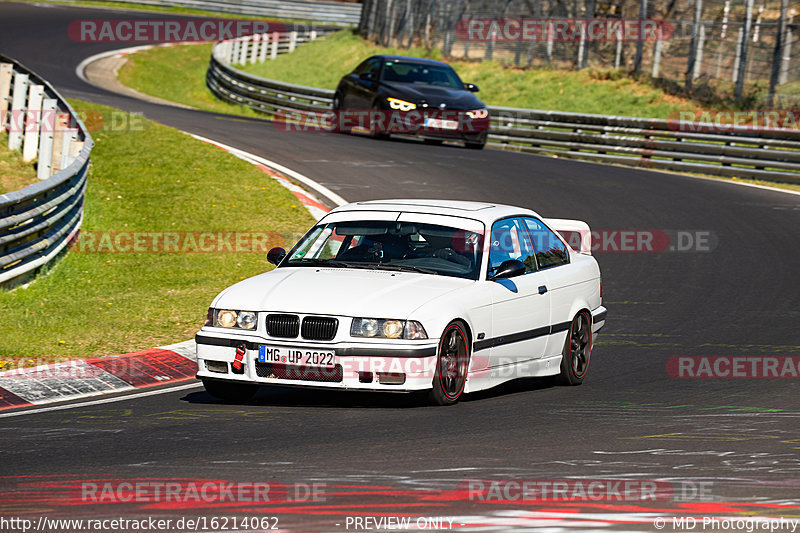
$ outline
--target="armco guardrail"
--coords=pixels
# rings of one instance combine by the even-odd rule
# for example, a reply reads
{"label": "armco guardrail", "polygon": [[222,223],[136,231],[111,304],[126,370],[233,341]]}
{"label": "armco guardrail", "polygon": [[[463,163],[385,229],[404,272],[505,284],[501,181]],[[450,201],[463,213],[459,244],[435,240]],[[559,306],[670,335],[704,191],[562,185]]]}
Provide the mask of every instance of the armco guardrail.
{"label": "armco guardrail", "polygon": [[[596,115],[491,106],[490,111],[492,119],[488,146],[495,148],[647,168],[800,183],[800,130],[756,130],[743,126],[729,126],[631,117]],[[257,111],[273,116],[293,111],[329,111],[334,91],[285,83],[252,75],[235,68],[230,58],[241,58],[242,54],[236,55],[229,41],[215,45],[207,75],[207,85],[219,97],[230,102],[249,106]],[[280,46],[278,53],[291,51],[288,46]],[[715,127],[723,131],[708,133]]]}
{"label": "armco guardrail", "polygon": [[0,195],[0,287],[9,288],[20,284],[31,278],[38,270],[57,257],[79,230],[82,221],[84,196],[93,140],[83,124],[69,104],[49,83],[14,60],[0,55],[0,127],[9,134],[9,147],[15,150],[21,148],[25,159],[31,161],[37,157],[37,173],[40,181],[21,190]]}
{"label": "armco guardrail", "polygon": [[110,0],[115,2],[143,4],[167,7],[176,6],[216,12],[291,19],[297,19],[329,24],[352,26],[358,25],[362,7],[361,3],[349,3],[333,1],[308,0],[161,0]]}
{"label": "armco guardrail", "polygon": [[259,112],[273,116],[279,113],[299,110],[310,111],[325,111],[330,110],[333,91],[281,82],[254,76],[233,67],[232,64],[256,63],[294,50],[295,46],[316,39],[321,33],[312,31],[300,34],[296,32],[266,34],[219,42],[213,48],[206,81],[209,88],[217,97],[230,102],[248,106]]}

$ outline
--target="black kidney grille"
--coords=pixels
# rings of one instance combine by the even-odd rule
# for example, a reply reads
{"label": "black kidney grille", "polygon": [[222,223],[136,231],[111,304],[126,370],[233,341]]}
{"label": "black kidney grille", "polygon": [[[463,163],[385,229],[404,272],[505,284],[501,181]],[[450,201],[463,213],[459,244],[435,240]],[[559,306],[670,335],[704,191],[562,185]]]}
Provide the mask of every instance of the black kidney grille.
{"label": "black kidney grille", "polygon": [[309,316],[304,318],[302,322],[302,329],[301,334],[304,339],[315,340],[321,340],[325,341],[332,340],[336,335],[338,324],[338,320],[330,317],[313,317]]}
{"label": "black kidney grille", "polygon": [[280,314],[271,314],[267,316],[266,325],[268,334],[273,337],[286,338],[296,338],[299,333],[299,317],[296,315]]}

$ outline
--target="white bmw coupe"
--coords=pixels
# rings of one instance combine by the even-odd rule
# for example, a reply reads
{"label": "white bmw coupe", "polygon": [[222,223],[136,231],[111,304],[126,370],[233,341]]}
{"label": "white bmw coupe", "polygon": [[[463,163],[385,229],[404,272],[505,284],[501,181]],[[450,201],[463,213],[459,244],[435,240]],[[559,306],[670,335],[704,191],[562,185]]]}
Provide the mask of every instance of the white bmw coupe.
{"label": "white bmw coupe", "polygon": [[[580,385],[587,373],[593,341],[605,321],[600,270],[591,254],[590,228],[580,221],[545,219],[529,209],[486,203],[424,200],[390,200],[353,203],[334,209],[309,230],[289,252],[273,247],[267,259],[278,268],[235,284],[219,294],[212,303],[202,330],[196,335],[198,374],[209,394],[228,401],[247,401],[263,385],[382,391],[427,391],[433,404],[454,404],[465,393],[479,391],[519,377],[554,376],[563,384]],[[563,237],[578,235],[575,251]]]}

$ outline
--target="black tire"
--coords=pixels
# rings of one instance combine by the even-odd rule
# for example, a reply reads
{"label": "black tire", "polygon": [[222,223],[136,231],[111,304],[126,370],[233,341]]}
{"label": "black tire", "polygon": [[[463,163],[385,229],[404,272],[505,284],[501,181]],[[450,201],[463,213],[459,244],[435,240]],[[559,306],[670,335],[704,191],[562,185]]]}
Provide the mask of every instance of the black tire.
{"label": "black tire", "polygon": [[339,93],[335,93],[335,94],[332,100],[332,109],[336,116],[336,127],[334,131],[337,133],[342,133],[347,134],[351,133],[349,129],[342,126],[341,115],[341,111],[343,111],[343,104]]}
{"label": "black tire", "polygon": [[440,341],[438,350],[436,368],[429,397],[431,402],[438,405],[451,405],[457,403],[463,393],[470,358],[468,334],[465,324],[460,321],[453,321],[445,328]]}
{"label": "black tire", "polygon": [[587,374],[591,355],[592,342],[591,319],[589,312],[584,310],[579,312],[573,319],[570,326],[562,354],[561,371],[558,377],[558,382],[565,385],[580,385]]}
{"label": "black tire", "polygon": [[243,383],[237,383],[203,379],[202,382],[207,392],[213,396],[228,402],[245,402],[249,400],[254,396],[258,389],[258,385]]}
{"label": "black tire", "polygon": [[[374,139],[381,140],[385,140],[389,138],[389,134],[384,131],[377,130],[374,126],[374,122],[370,119],[369,130],[369,136]],[[372,113],[379,113],[383,111],[379,106],[378,102],[375,102],[372,107]]]}

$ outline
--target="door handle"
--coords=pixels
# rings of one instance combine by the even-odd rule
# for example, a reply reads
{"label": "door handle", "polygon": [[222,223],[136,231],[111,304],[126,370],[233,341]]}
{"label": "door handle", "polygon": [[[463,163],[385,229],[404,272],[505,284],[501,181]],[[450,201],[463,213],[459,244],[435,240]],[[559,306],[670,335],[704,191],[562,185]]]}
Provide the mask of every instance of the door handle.
{"label": "door handle", "polygon": [[538,287],[538,291],[540,295],[545,294],[547,291],[548,290],[546,286],[544,285]]}

